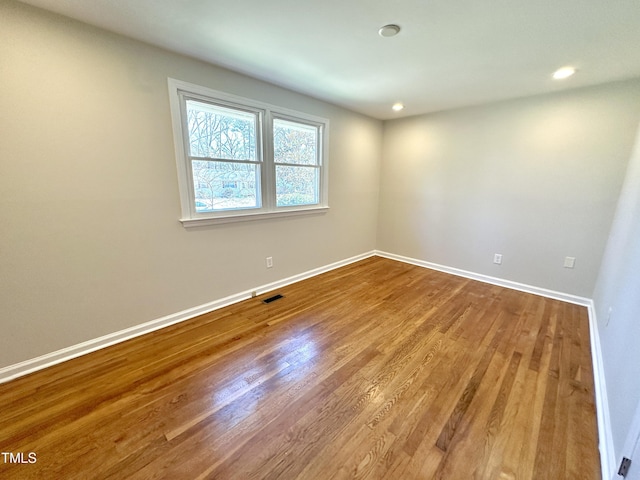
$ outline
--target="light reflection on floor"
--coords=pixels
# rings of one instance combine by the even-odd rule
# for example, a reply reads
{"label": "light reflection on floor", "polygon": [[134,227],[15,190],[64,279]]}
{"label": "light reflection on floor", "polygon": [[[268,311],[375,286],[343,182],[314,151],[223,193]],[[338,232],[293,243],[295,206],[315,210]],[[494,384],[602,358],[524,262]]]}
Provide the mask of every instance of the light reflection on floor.
{"label": "light reflection on floor", "polygon": [[285,342],[274,339],[274,344],[279,346],[278,350],[268,352],[264,355],[250,360],[245,357],[236,360],[240,365],[236,371],[240,372],[232,378],[226,379],[220,389],[216,389],[211,398],[211,408],[208,413],[210,415],[223,409],[227,410],[223,416],[228,420],[233,417],[232,423],[236,424],[258,410],[263,403],[262,398],[268,391],[281,390],[283,385],[291,385],[289,399],[299,394],[308,383],[304,378],[315,379],[317,374],[312,370],[319,360],[318,355],[319,349],[313,332],[305,331],[293,336]]}

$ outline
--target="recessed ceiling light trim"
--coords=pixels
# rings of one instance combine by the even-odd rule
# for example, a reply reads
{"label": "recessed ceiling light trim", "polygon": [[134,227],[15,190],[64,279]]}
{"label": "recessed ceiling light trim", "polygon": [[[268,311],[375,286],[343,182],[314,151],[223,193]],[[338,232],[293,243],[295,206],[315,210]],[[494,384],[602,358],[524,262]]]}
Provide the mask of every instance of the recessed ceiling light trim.
{"label": "recessed ceiling light trim", "polygon": [[560,80],[565,79],[570,77],[576,73],[576,69],[573,67],[569,66],[565,66],[557,70],[553,73],[553,78],[556,80]]}
{"label": "recessed ceiling light trim", "polygon": [[395,24],[389,24],[382,27],[378,30],[379,35],[383,37],[391,37],[397,35],[400,31],[401,30],[400,26],[399,26]]}
{"label": "recessed ceiling light trim", "polygon": [[395,103],[392,107],[392,111],[393,110],[397,112],[403,110],[404,106],[402,103],[398,102],[399,103]]}

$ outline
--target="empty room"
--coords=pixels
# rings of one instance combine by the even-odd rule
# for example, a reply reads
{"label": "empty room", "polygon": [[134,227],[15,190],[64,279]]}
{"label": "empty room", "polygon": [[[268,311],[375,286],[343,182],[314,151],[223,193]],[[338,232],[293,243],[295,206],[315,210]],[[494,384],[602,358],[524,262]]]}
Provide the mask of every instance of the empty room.
{"label": "empty room", "polygon": [[491,0],[451,2],[418,0],[329,2],[184,0],[0,0],[0,479],[535,479],[640,479],[640,37],[640,5],[633,1],[506,2]]}

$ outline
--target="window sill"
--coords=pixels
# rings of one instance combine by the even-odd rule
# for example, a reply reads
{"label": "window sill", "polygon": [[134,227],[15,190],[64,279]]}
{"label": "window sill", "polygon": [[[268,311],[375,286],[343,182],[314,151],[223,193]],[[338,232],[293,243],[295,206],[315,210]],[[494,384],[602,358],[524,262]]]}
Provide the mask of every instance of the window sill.
{"label": "window sill", "polygon": [[228,223],[243,222],[247,221],[260,220],[279,217],[283,217],[303,215],[320,214],[326,213],[329,209],[328,205],[322,207],[300,208],[286,210],[282,210],[265,212],[243,213],[237,213],[229,215],[223,215],[212,217],[193,218],[179,219],[184,228],[190,228]]}

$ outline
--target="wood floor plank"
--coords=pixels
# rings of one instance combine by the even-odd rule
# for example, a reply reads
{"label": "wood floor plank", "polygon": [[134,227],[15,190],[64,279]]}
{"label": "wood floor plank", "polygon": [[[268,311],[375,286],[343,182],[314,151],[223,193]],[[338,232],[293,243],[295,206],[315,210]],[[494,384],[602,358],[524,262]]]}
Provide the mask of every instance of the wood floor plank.
{"label": "wood floor plank", "polygon": [[277,290],[284,298],[267,305],[261,302],[269,293],[0,385],[0,449],[4,452],[36,452],[36,464],[0,463],[0,479],[48,478],[113,480],[190,479],[428,479],[487,478],[535,480],[545,478],[600,479],[588,318],[585,308],[378,257],[373,257]]}
{"label": "wood floor plank", "polygon": [[491,361],[495,352],[493,349],[487,349],[475,370],[472,377],[467,384],[454,409],[441,432],[436,442],[436,446],[445,452],[447,451],[460,422],[465,414],[477,391]]}

